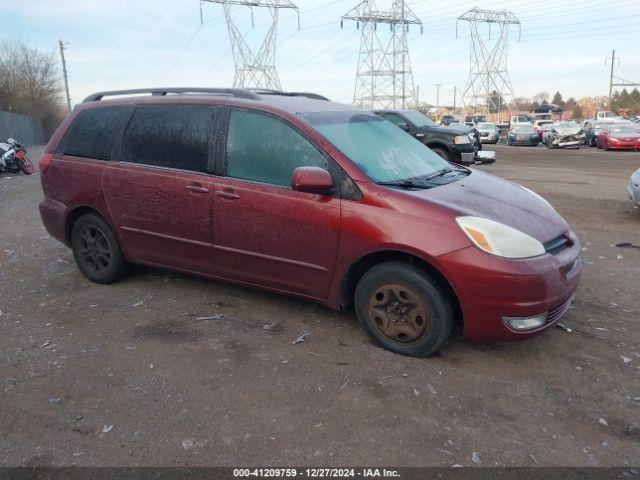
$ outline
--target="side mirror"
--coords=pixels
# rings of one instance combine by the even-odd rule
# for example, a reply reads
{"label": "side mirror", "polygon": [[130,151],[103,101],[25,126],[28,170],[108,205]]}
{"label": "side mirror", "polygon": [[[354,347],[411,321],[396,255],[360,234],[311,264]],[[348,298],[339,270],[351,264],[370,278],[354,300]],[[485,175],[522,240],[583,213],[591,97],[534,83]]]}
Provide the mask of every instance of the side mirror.
{"label": "side mirror", "polygon": [[407,132],[411,131],[410,130],[410,127],[408,123],[403,123],[405,122],[397,124],[398,127]]}
{"label": "side mirror", "polygon": [[309,166],[296,168],[293,173],[291,183],[291,188],[296,191],[310,193],[321,194],[327,192],[333,188],[333,180],[330,174],[322,168]]}

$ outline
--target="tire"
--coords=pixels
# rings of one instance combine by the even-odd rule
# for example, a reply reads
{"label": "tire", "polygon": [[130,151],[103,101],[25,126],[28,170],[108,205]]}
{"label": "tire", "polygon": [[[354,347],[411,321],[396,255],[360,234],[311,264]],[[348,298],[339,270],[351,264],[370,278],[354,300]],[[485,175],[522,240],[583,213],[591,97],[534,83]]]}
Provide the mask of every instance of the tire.
{"label": "tire", "polygon": [[96,214],[87,214],[77,219],[74,224],[71,235],[72,249],[76,263],[81,272],[91,281],[101,284],[108,284],[117,280],[127,271],[128,265],[122,254],[121,248],[111,228],[103,218]]}
{"label": "tire", "polygon": [[434,147],[436,148],[431,148],[431,150],[446,161],[453,161],[449,152],[449,151],[442,147]]}
{"label": "tire", "polygon": [[355,309],[358,320],[376,344],[395,353],[417,357],[427,357],[439,352],[449,337],[452,329],[453,315],[450,301],[439,285],[418,267],[405,262],[385,262],[371,268],[365,273],[356,287],[355,296]]}
{"label": "tire", "polygon": [[24,159],[18,161],[19,167],[22,172],[27,175],[29,175],[33,174],[35,170],[33,165],[31,161],[26,157],[22,158]]}

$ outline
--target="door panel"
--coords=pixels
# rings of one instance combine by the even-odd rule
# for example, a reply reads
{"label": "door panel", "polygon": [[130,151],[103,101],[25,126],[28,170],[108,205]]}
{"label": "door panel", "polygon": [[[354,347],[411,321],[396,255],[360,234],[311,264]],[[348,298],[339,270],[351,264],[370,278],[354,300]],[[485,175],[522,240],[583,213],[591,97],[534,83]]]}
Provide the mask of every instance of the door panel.
{"label": "door panel", "polygon": [[106,169],[103,175],[103,188],[109,209],[124,242],[127,254],[135,260],[206,273],[213,273],[213,254],[211,241],[213,197],[213,179],[209,176],[195,173],[167,170],[139,165],[125,164],[114,164]]}
{"label": "door panel", "polygon": [[340,199],[312,194],[297,192],[284,188],[226,178],[216,180],[216,196],[214,210],[214,233],[215,263],[221,275],[241,281],[258,284],[324,299],[329,289],[338,249],[340,221]]}

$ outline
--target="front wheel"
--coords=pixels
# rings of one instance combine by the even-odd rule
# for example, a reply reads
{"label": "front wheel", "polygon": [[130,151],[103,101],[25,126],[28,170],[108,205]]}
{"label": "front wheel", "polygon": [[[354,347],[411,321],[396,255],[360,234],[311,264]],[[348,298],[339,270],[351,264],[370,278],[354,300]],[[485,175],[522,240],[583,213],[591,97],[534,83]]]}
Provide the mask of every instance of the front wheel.
{"label": "front wheel", "polygon": [[31,161],[26,157],[22,157],[24,158],[18,160],[19,167],[22,172],[28,175],[29,175],[33,174],[35,170],[33,165]]}
{"label": "front wheel", "polygon": [[438,352],[449,338],[453,321],[452,309],[449,300],[438,284],[422,270],[411,264],[402,262],[386,262],[373,267],[367,271],[358,284],[355,293],[355,307],[358,320],[377,345],[399,354],[420,357],[430,356]]}
{"label": "front wheel", "polygon": [[432,148],[431,150],[446,161],[450,161],[454,160],[451,157],[450,153],[444,148],[440,147],[435,147],[437,148]]}
{"label": "front wheel", "polygon": [[123,256],[119,243],[107,222],[97,214],[86,214],[78,219],[73,226],[71,237],[72,248],[75,260],[81,272],[90,280],[97,283],[106,284],[114,282],[126,272],[128,266]]}

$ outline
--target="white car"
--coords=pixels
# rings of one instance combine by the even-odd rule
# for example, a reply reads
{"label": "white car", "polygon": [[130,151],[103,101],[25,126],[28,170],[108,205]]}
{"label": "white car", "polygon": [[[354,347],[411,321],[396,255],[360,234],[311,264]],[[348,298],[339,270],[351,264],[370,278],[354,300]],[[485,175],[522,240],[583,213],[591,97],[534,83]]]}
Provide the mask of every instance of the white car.
{"label": "white car", "polygon": [[498,143],[499,139],[499,131],[498,127],[495,123],[485,122],[480,122],[475,126],[480,135],[480,143]]}
{"label": "white car", "polygon": [[633,201],[635,208],[640,208],[640,169],[631,175],[628,188],[628,192],[631,200]]}

